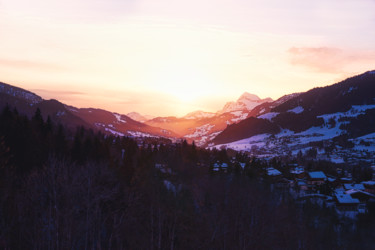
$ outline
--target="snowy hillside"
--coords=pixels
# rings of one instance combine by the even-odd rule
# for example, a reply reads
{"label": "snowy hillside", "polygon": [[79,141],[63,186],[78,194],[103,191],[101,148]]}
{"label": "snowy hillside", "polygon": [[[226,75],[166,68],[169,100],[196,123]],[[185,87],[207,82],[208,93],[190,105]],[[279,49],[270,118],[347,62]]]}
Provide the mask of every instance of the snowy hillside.
{"label": "snowy hillside", "polygon": [[39,96],[33,93],[20,88],[16,87],[0,82],[0,93],[1,93],[18,98],[22,99],[30,103],[30,105],[37,104],[44,100]]}
{"label": "snowy hillside", "polygon": [[[267,112],[260,115],[256,118],[248,119],[229,127],[220,134],[209,144],[210,148],[229,148],[240,151],[245,151],[258,156],[269,157],[280,155],[296,155],[301,151],[302,155],[312,149],[317,152],[316,157],[337,162],[356,162],[360,159],[368,161],[374,161],[375,149],[375,76],[372,71],[349,79],[337,84],[323,88],[314,89],[291,98]],[[266,121],[279,127],[279,131],[269,129],[264,130],[265,123],[260,123],[263,129],[246,137],[250,129],[253,131],[258,129],[257,124],[260,120]]]}

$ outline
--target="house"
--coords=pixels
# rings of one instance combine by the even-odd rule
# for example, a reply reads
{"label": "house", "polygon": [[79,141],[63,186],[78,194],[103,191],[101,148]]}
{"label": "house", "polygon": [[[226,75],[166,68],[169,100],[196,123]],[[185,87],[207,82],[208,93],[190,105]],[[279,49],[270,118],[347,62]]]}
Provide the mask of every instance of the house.
{"label": "house", "polygon": [[375,194],[375,181],[363,181],[365,182],[360,183],[364,185],[365,189],[365,191],[370,193]]}
{"label": "house", "polygon": [[295,178],[301,179],[305,178],[305,175],[306,173],[303,167],[295,167],[295,168],[290,170],[290,172],[294,179]]}
{"label": "house", "polygon": [[353,182],[352,178],[348,177],[342,177],[344,178],[340,178],[340,183],[344,184],[346,183],[349,184],[347,183],[352,183]]}
{"label": "house", "polygon": [[267,176],[274,177],[281,176],[282,174],[280,171],[274,168],[271,167],[267,169]]}
{"label": "house", "polygon": [[306,191],[308,190],[308,186],[305,180],[301,179],[297,179],[296,181],[296,185],[299,190],[302,191]]}
{"label": "house", "polygon": [[226,163],[220,163],[222,164],[218,163],[215,163],[213,166],[213,171],[217,171],[216,172],[221,170],[222,171],[227,172],[228,168],[228,164]]}
{"label": "house", "polygon": [[334,198],[336,202],[336,208],[341,211],[357,211],[358,207],[358,206],[360,203],[360,201],[358,199],[354,198],[352,198],[352,196],[348,194],[338,193],[339,194],[335,194]]}
{"label": "house", "polygon": [[352,190],[347,190],[345,193],[350,195],[353,198],[357,199],[362,203],[366,203],[371,199],[375,199],[375,195],[372,194],[361,190],[357,190],[351,189]]}
{"label": "house", "polygon": [[213,171],[219,171],[220,169],[220,165],[217,163],[216,162],[213,166]]}
{"label": "house", "polygon": [[324,184],[327,178],[325,174],[321,171],[317,171],[313,172],[309,172],[307,176],[307,184],[310,185],[320,185]]}

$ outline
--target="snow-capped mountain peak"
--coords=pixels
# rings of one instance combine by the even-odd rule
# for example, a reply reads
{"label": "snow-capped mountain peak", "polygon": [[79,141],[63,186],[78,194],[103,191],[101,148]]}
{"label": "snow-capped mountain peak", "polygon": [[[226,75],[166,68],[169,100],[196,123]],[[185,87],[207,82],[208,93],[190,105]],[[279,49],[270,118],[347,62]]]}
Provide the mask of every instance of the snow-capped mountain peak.
{"label": "snow-capped mountain peak", "polygon": [[244,92],[237,101],[238,102],[254,101],[258,101],[261,100],[257,95],[246,92]]}
{"label": "snow-capped mountain peak", "polygon": [[221,114],[229,112],[238,111],[243,110],[250,111],[260,104],[273,101],[271,98],[267,98],[263,99],[260,98],[256,95],[245,92],[240,97],[236,102],[230,102],[226,103],[222,110],[219,111],[218,114]]}

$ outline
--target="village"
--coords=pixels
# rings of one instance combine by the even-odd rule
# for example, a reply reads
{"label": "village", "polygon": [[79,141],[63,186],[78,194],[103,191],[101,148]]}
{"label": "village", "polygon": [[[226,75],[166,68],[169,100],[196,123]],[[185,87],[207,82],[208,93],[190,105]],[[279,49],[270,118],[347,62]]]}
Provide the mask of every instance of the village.
{"label": "village", "polygon": [[[268,166],[263,166],[260,176],[260,179],[270,184],[272,189],[277,190],[282,190],[287,192],[294,198],[297,203],[304,204],[307,202],[316,204],[322,207],[326,207],[334,209],[339,217],[343,219],[351,219],[355,220],[359,214],[367,214],[370,208],[375,208],[375,166],[370,167],[372,171],[372,179],[360,181],[354,180],[351,173],[340,168],[336,168],[336,175],[328,174],[323,171],[309,171],[303,166],[293,163],[280,168]],[[234,170],[230,166],[240,166],[242,171],[251,171],[249,165],[232,159],[231,164],[217,162],[212,166],[212,171],[216,173],[227,173]]]}

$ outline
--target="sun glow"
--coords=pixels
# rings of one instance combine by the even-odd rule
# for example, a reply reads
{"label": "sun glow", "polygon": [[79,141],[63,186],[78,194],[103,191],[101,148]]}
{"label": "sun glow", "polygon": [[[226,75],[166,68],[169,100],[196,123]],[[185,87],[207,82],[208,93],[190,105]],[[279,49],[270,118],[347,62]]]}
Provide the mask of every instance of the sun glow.
{"label": "sun glow", "polygon": [[203,97],[207,95],[210,91],[210,89],[213,84],[213,82],[210,77],[197,67],[193,67],[182,63],[176,63],[174,64],[170,63],[170,64],[157,68],[154,72],[150,73],[148,81],[149,80],[156,89],[164,93],[168,93],[182,103],[192,103],[198,99]]}

